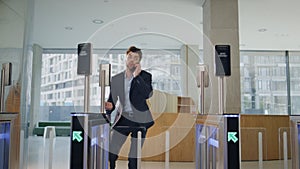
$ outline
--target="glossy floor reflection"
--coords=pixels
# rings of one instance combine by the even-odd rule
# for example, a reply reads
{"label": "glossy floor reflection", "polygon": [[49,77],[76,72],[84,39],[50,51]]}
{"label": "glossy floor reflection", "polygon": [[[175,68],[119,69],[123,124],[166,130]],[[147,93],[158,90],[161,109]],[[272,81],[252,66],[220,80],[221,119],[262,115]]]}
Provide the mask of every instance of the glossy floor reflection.
{"label": "glossy floor reflection", "polygon": [[[28,142],[29,143],[28,150],[28,169],[44,169],[48,168],[48,164],[49,157],[47,156],[48,152],[44,145],[44,141],[43,137],[37,137],[29,137]],[[70,137],[56,137],[54,145],[53,159],[52,168],[55,169],[69,169],[70,145]],[[195,169],[195,164],[192,162],[170,162],[170,166],[169,169]],[[264,161],[261,169],[283,169],[285,165],[283,161],[274,161]],[[165,162],[142,162],[142,169],[165,169]],[[241,169],[259,169],[259,162],[241,162]],[[127,169],[127,161],[120,161],[120,159],[117,163],[117,169]],[[288,161],[287,166],[288,164],[288,169],[291,169],[291,161]],[[48,142],[45,142],[45,145],[48,146]]]}

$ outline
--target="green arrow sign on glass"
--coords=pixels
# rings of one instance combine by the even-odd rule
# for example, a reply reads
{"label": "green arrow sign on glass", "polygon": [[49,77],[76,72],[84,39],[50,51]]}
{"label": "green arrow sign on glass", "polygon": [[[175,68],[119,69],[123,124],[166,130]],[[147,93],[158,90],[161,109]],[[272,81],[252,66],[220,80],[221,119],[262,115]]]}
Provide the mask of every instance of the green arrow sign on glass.
{"label": "green arrow sign on glass", "polygon": [[79,142],[81,142],[83,139],[81,135],[82,131],[73,131],[72,136],[72,141],[77,140]]}
{"label": "green arrow sign on glass", "polygon": [[227,139],[228,137],[227,141],[228,140],[229,143],[231,140],[235,143],[239,140],[238,139],[236,136],[237,132],[228,132]]}

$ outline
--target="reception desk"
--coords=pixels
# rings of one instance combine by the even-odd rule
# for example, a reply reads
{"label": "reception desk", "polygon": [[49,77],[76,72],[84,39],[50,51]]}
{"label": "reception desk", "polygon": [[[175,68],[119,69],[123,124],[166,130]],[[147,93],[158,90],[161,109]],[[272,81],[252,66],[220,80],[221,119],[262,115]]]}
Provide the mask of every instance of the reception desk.
{"label": "reception desk", "polygon": [[247,161],[258,160],[258,139],[259,133],[261,134],[262,150],[263,160],[282,160],[284,156],[283,146],[283,139],[284,141],[283,135],[284,131],[287,135],[287,142],[288,158],[292,157],[291,156],[290,135],[290,121],[288,115],[246,115],[242,114],[240,119],[241,143],[241,156],[242,160]]}
{"label": "reception desk", "polygon": [[16,169],[19,167],[19,163],[18,158],[19,160],[19,155],[16,148],[15,147],[20,145],[15,145],[14,143],[15,139],[20,137],[16,137],[15,132],[15,120],[18,114],[16,113],[0,113],[0,162],[0,168],[3,169]]}
{"label": "reception desk", "polygon": [[[170,161],[176,161],[187,162],[194,161],[194,154],[195,142],[194,144],[195,136],[195,125],[196,117],[188,113],[153,113],[153,117],[155,121],[155,124],[149,130],[147,134],[147,138],[145,141],[142,151],[142,160],[147,161],[165,161],[166,143],[167,139],[166,138],[167,134],[169,137],[169,147]],[[127,157],[130,145],[130,139],[128,138],[120,152],[120,159],[127,159]]]}

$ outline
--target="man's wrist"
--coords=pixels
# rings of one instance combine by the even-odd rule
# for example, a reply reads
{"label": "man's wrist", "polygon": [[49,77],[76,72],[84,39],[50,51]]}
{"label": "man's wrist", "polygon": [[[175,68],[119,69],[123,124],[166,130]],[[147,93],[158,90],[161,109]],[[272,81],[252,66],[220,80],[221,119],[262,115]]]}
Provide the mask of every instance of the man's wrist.
{"label": "man's wrist", "polygon": [[133,77],[136,77],[141,73],[133,72]]}

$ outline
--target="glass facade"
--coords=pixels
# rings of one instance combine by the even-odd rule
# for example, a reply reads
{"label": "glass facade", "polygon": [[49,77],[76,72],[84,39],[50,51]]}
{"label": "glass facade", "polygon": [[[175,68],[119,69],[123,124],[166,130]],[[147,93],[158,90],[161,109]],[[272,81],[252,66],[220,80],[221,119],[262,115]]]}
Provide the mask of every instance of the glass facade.
{"label": "glass facade", "polygon": [[242,113],[251,114],[287,114],[287,87],[286,58],[284,52],[241,52],[240,59],[241,83],[241,89]]}
{"label": "glass facade", "polygon": [[300,101],[299,75],[300,71],[300,52],[272,52],[268,51],[260,52],[251,51],[245,52],[241,51],[241,58],[240,68],[241,74],[241,87],[242,113],[251,114],[261,114],[284,115],[299,115]]}
{"label": "glass facade", "polygon": [[[300,65],[300,54],[296,52],[290,52],[288,56],[283,52],[257,51],[241,51],[240,56],[241,94],[241,113],[248,114],[282,115],[291,114],[299,114],[300,104],[300,87],[299,83]],[[45,50],[42,61],[41,93],[40,108],[40,120],[69,120],[69,113],[72,111],[83,111],[84,97],[84,76],[77,75],[77,50]],[[144,50],[142,62],[142,67],[153,74],[153,87],[157,90],[176,95],[182,95],[181,71],[180,54],[180,50]],[[125,50],[113,49],[111,50],[95,50],[93,56],[93,74],[91,78],[90,91],[90,110],[97,113],[100,109],[99,65],[100,63],[110,63],[112,67],[112,76],[124,70]],[[108,97],[109,90],[106,90],[106,97]]]}
{"label": "glass facade", "polygon": [[289,62],[290,68],[289,66],[290,74],[290,82],[291,100],[291,114],[294,115],[299,115],[300,113],[300,78],[299,80],[300,72],[300,52],[290,52],[289,55]]}
{"label": "glass facade", "polygon": [[[41,90],[40,111],[39,120],[61,121],[70,120],[69,113],[73,111],[83,111],[84,101],[84,85],[85,77],[77,74],[77,50],[63,50],[59,51],[45,50],[42,60]],[[154,89],[177,95],[181,95],[180,78],[180,54],[179,50],[143,50],[143,57],[141,63],[143,69],[152,73],[152,81]],[[125,55],[126,49],[122,50],[114,50],[95,50],[92,59],[92,75],[90,79],[90,108],[91,112],[100,112],[100,98],[99,75],[99,64],[106,63],[110,63],[112,68],[112,76],[124,70],[125,70]],[[109,90],[106,90],[106,98],[109,94]]]}

